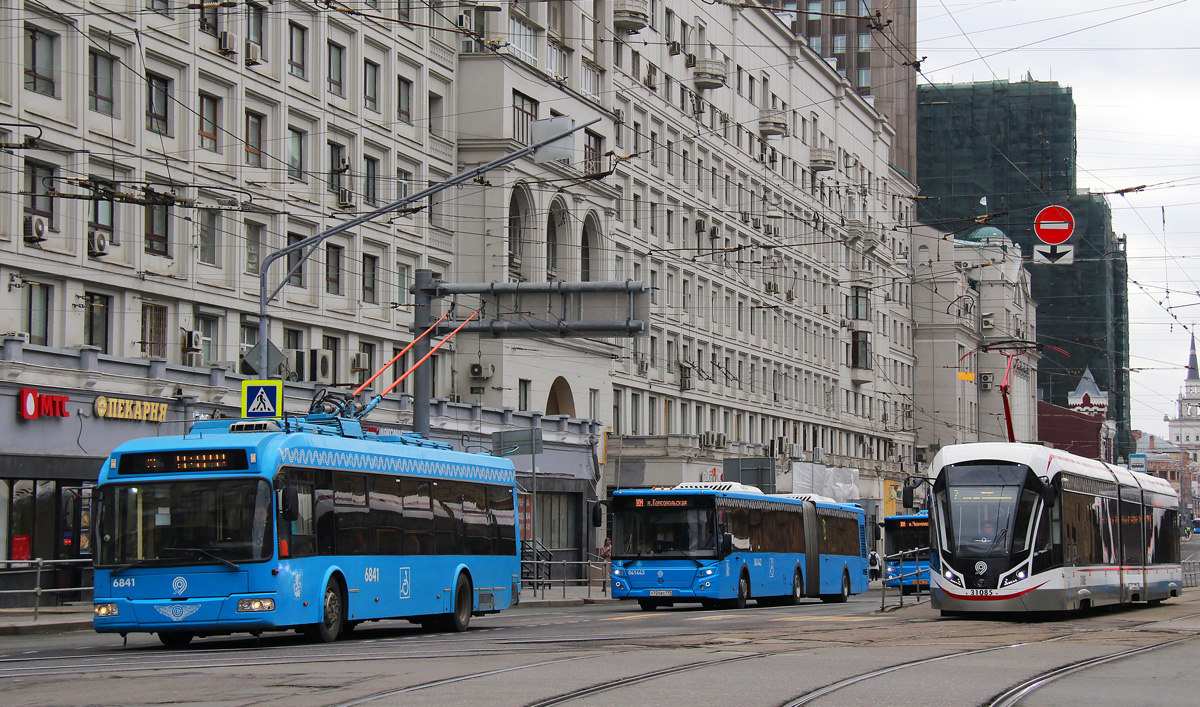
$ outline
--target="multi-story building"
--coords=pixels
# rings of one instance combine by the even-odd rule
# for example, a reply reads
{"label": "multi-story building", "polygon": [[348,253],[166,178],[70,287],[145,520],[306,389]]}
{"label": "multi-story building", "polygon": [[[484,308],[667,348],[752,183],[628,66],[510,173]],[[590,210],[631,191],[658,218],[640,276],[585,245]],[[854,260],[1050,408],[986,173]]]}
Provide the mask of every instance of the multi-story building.
{"label": "multi-story building", "polygon": [[[1038,353],[1018,344],[1007,348],[993,346],[1001,342],[1032,342],[1039,312],[1031,294],[1030,276],[1022,261],[1020,250],[998,227],[982,226],[954,240],[934,229],[922,226],[914,230],[914,301],[917,365],[914,399],[920,461],[928,461],[944,444],[1008,440],[1009,417],[1016,442],[1037,441],[1037,383]],[[1007,375],[1009,410],[1005,410],[1002,389]],[[1008,353],[1014,354],[1010,368]]]}
{"label": "multi-story building", "polygon": [[[455,13],[405,2],[349,11],[298,2],[190,9],[172,0],[156,0],[137,12],[90,12],[93,4],[53,0],[4,10],[9,63],[25,73],[0,80],[0,179],[9,197],[0,201],[0,331],[17,334],[5,345],[3,399],[12,411],[2,429],[29,442],[7,451],[0,476],[62,489],[88,481],[87,469],[123,438],[152,432],[150,426],[83,415],[103,395],[163,406],[164,415],[231,414],[257,333],[261,264],[266,255],[531,142],[532,120],[560,115],[595,124],[574,135],[575,157],[542,165],[529,158],[323,241],[307,259],[293,254],[266,274],[268,288],[282,287],[270,309],[269,338],[285,355],[266,375],[289,375],[289,409],[297,409],[317,386],[356,384],[411,340],[413,273],[428,268],[455,282],[636,279],[652,286],[650,330],[638,339],[504,339],[462,334],[432,360],[434,436],[541,425],[569,447],[599,439],[591,419],[625,439],[686,437],[687,454],[720,464],[723,457],[774,449],[782,458],[833,456],[841,467],[898,475],[912,454],[913,332],[907,262],[914,187],[891,166],[892,126],[773,10],[696,2],[533,3],[465,7]],[[589,455],[513,459],[530,486],[537,483],[538,540],[565,553],[581,553],[589,541],[582,517],[599,480],[597,462]],[[92,444],[58,451],[71,459],[71,474],[35,467],[50,439],[65,439],[60,426],[40,437],[15,415],[18,385],[67,398]],[[402,386],[374,414],[384,427],[409,424],[412,398]],[[637,468],[627,444],[611,444],[605,470]]]}
{"label": "multi-story building", "polygon": [[922,221],[950,234],[971,229],[980,220],[1003,229],[1029,260],[1039,242],[1032,225],[1039,210],[1053,203],[1067,207],[1075,217],[1075,233],[1066,245],[1074,247],[1074,265],[1031,264],[1034,299],[1039,303],[1037,341],[1049,345],[1038,365],[1038,383],[1043,400],[1067,408],[1069,395],[1089,367],[1099,387],[1110,392],[1109,416],[1118,426],[1117,457],[1124,458],[1132,449],[1129,425],[1127,274],[1123,239],[1112,231],[1110,210],[1103,196],[1076,189],[1075,110],[1071,89],[1054,82],[1025,81],[922,85],[918,90],[919,213]]}

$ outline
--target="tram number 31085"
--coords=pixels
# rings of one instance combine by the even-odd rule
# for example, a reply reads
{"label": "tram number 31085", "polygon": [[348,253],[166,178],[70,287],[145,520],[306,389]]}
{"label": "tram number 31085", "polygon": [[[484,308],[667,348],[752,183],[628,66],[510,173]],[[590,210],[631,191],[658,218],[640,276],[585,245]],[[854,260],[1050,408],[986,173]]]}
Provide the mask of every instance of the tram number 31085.
{"label": "tram number 31085", "polygon": [[968,591],[970,595],[981,596],[989,596],[995,594],[995,590],[989,589],[972,589]]}

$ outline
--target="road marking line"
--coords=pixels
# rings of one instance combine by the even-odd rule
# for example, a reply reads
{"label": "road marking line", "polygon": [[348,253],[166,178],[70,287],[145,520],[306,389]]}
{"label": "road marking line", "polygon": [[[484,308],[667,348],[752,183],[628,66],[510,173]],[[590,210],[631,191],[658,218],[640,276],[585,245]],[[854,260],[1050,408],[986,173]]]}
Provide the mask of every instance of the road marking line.
{"label": "road marking line", "polygon": [[874,619],[870,617],[781,617],[783,618],[770,619],[770,621],[803,621],[822,622],[845,621],[869,621]]}
{"label": "road marking line", "polygon": [[685,620],[692,621],[709,621],[729,619],[733,618],[737,618],[737,615],[720,615],[716,616],[710,616],[691,618]]}
{"label": "road marking line", "polygon": [[649,618],[653,616],[652,614],[638,614],[626,616],[605,618],[600,619],[606,621],[614,621],[636,619],[644,619]]}

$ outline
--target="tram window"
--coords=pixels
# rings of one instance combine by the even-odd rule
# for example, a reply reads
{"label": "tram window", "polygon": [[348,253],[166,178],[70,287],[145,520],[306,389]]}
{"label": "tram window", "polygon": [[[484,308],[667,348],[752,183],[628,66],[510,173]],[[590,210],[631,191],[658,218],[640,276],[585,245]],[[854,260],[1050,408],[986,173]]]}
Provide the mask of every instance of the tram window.
{"label": "tram window", "polygon": [[1040,495],[1027,488],[1022,490],[1013,532],[1011,553],[1016,554],[1026,551],[1027,538],[1032,531],[1031,522],[1034,517],[1033,513]]}
{"label": "tram window", "polygon": [[1142,521],[1143,510],[1141,504],[1121,500],[1119,505],[1120,509],[1120,517],[1122,560],[1124,564],[1138,565],[1142,564],[1144,560]]}

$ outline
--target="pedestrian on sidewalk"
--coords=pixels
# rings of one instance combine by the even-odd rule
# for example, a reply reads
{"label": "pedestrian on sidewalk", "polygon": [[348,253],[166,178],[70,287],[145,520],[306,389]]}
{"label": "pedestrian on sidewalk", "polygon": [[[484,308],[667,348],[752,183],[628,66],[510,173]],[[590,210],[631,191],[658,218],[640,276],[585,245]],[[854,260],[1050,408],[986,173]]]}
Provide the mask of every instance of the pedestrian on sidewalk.
{"label": "pedestrian on sidewalk", "polygon": [[880,558],[876,551],[872,549],[869,553],[868,559],[869,573],[869,577],[870,581],[877,581],[880,577]]}

